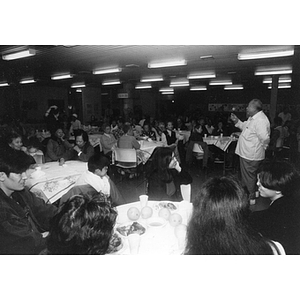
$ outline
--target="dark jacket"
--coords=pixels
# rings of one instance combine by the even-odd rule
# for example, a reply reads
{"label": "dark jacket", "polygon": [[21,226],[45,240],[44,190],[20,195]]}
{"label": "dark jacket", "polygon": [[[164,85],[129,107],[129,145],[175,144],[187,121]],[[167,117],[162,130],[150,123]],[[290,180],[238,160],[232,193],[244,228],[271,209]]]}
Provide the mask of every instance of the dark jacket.
{"label": "dark jacket", "polygon": [[81,151],[83,152],[78,156],[78,152],[73,149],[68,150],[63,157],[66,159],[64,160],[79,160],[84,162],[88,162],[89,158],[94,155],[94,148],[88,141],[83,147]]}
{"label": "dark jacket", "polygon": [[[188,172],[182,169],[180,173],[174,169],[170,169],[167,171],[171,173],[171,177],[169,181],[162,180],[157,170],[147,174],[148,188],[148,195],[150,199],[157,200],[164,200],[181,201],[182,199],[180,188],[180,185],[186,185],[192,183],[192,178]],[[170,196],[167,193],[167,184],[169,184],[173,181],[176,190],[174,194]]]}
{"label": "dark jacket", "polygon": [[169,145],[171,145],[175,143],[176,141],[177,140],[175,131],[173,131],[172,130],[171,135],[170,137],[169,132],[167,129],[164,133],[166,137],[167,143]]}
{"label": "dark jacket", "polygon": [[54,136],[52,136],[49,140],[47,144],[45,160],[47,161],[45,162],[57,161],[61,158],[63,158],[67,150],[71,148],[73,146],[67,141],[63,141],[60,139]]}
{"label": "dark jacket", "polygon": [[8,197],[0,188],[0,254],[39,254],[45,247],[45,239],[43,238],[41,233],[49,230],[49,221],[57,211],[56,207],[50,204],[46,204],[43,200],[37,197],[26,189],[12,193],[12,198]]}
{"label": "dark jacket", "polygon": [[263,236],[272,240],[277,241],[282,244],[287,254],[300,254],[300,205],[299,198],[285,197],[281,197],[273,202],[267,210],[253,212],[250,217],[250,220],[252,227],[259,231]]}

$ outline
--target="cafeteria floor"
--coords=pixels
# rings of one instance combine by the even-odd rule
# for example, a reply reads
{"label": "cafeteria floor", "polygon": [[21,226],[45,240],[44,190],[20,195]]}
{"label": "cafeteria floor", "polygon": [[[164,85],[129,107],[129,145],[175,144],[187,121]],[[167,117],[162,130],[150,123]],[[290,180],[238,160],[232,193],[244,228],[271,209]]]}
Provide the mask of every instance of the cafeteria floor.
{"label": "cafeteria floor", "polygon": [[[127,177],[123,178],[121,175],[114,171],[115,175],[111,175],[112,180],[114,181],[118,188],[120,192],[123,196],[126,203],[138,201],[140,195],[145,193],[145,181],[142,173],[138,178],[130,179]],[[207,174],[204,173],[197,165],[193,165],[190,171],[190,173],[193,178],[191,193],[192,202],[199,190],[207,178],[215,176],[222,176],[223,172],[223,165],[215,165],[208,168]],[[266,209],[270,203],[269,199],[266,199],[261,197],[257,199],[255,204],[250,207],[252,211],[256,211]],[[237,172],[226,172],[226,176],[232,174],[238,176]]]}

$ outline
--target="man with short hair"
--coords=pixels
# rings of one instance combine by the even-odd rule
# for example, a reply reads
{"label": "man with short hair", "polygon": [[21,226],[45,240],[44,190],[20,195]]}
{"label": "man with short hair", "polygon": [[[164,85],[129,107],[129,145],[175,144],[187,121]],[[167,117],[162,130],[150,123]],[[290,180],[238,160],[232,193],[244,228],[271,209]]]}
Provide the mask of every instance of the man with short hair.
{"label": "man with short hair", "polygon": [[42,233],[49,231],[49,221],[57,213],[57,208],[50,204],[46,204],[43,199],[38,198],[32,193],[25,188],[25,182],[30,173],[31,157],[22,151],[1,151],[0,158],[0,254],[39,254],[42,250],[46,248],[44,239]]}
{"label": "man with short hair", "polygon": [[247,188],[250,200],[255,199],[257,170],[265,157],[265,150],[267,149],[270,139],[270,123],[267,117],[262,110],[262,103],[259,99],[254,99],[249,102],[246,110],[249,117],[248,120],[244,122],[240,121],[236,115],[232,113],[231,118],[235,125],[242,130],[237,144],[235,153],[240,156],[240,164],[241,178],[243,183]]}

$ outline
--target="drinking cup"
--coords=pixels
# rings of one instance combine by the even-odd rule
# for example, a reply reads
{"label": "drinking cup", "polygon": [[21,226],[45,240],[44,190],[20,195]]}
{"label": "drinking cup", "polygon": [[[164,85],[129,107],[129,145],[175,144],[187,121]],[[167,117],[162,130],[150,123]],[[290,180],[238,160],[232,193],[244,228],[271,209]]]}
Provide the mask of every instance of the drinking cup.
{"label": "drinking cup", "polygon": [[131,255],[137,255],[139,251],[141,237],[138,233],[135,233],[128,235],[128,241]]}
{"label": "drinking cup", "polygon": [[142,209],[143,207],[147,206],[148,200],[148,195],[140,195],[139,198],[141,206]]}

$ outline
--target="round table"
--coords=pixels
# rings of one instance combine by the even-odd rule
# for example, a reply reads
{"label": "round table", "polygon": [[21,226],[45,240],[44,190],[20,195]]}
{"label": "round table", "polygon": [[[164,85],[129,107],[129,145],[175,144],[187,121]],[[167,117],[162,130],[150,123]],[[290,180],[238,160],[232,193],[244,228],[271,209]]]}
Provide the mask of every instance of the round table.
{"label": "round table", "polygon": [[[141,217],[136,221],[146,228],[146,232],[141,236],[140,245],[138,255],[178,255],[182,254],[183,250],[179,248],[178,244],[178,240],[174,232],[175,227],[171,226],[168,220],[164,227],[160,228],[149,228],[147,225],[147,221]],[[141,210],[141,205],[139,201],[137,202],[131,203],[118,206],[116,208],[118,212],[118,215],[116,223],[116,227],[133,222],[128,219],[127,214],[128,208],[135,207]],[[182,224],[188,225],[187,224],[192,212],[192,203],[185,201],[179,202],[171,202],[178,208],[170,212],[177,213],[181,215],[183,220]],[[147,206],[150,206],[153,210],[153,217],[157,217],[160,208],[159,203],[164,202],[166,203],[171,201],[153,201],[149,200]],[[116,253],[122,255],[130,255],[130,251],[128,242],[128,238],[123,236],[119,234],[121,236],[123,243],[123,248]]]}

